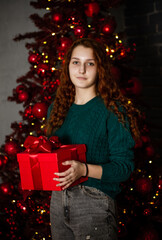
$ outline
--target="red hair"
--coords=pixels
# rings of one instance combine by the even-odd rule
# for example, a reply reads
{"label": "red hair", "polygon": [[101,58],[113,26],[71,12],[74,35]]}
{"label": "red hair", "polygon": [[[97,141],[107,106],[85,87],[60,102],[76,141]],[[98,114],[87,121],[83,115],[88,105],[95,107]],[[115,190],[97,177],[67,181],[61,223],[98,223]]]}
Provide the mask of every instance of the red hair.
{"label": "red hair", "polygon": [[123,112],[119,111],[119,106],[123,106],[124,108],[130,124],[130,128],[135,139],[139,138],[139,131],[137,123],[137,117],[140,113],[138,109],[136,109],[126,96],[123,95],[117,83],[113,78],[110,71],[111,65],[107,57],[105,49],[101,45],[101,44],[96,41],[92,39],[82,38],[75,41],[69,49],[66,55],[61,74],[60,79],[60,84],[58,88],[51,113],[46,126],[47,128],[47,134],[50,135],[53,129],[59,128],[63,123],[67,113],[70,107],[74,101],[75,95],[75,88],[69,77],[69,65],[71,58],[72,53],[74,49],[79,45],[89,48],[93,49],[93,53],[97,64],[98,72],[98,77],[96,85],[96,94],[100,96],[104,101],[107,108],[112,111],[117,115],[119,120],[124,124],[125,122],[125,118]]}

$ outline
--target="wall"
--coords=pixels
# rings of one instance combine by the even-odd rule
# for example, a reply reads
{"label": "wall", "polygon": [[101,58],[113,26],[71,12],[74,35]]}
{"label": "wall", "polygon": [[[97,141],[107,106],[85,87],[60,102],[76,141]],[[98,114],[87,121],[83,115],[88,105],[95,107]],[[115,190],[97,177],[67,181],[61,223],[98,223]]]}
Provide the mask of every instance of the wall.
{"label": "wall", "polygon": [[35,26],[29,18],[29,15],[36,12],[34,8],[30,6],[30,0],[1,0],[0,5],[0,41],[0,145],[4,143],[5,136],[10,134],[12,130],[10,127],[10,124],[15,121],[20,121],[21,118],[18,112],[22,107],[22,104],[19,105],[14,102],[7,101],[7,97],[12,95],[12,89],[17,86],[16,79],[21,76],[25,74],[29,69],[28,59],[28,52],[25,46],[25,41],[16,42],[12,41],[16,34],[30,32],[36,30]]}
{"label": "wall", "polygon": [[157,150],[158,153],[162,153],[162,113],[162,1],[152,0],[130,0],[132,1],[127,0],[125,4],[125,27],[127,34],[127,38],[130,43],[135,42],[137,45],[137,51],[135,60],[132,65],[136,66],[140,71],[140,78],[142,82],[143,86],[142,97],[141,95],[142,102],[145,106],[146,110],[148,125],[154,146]]}

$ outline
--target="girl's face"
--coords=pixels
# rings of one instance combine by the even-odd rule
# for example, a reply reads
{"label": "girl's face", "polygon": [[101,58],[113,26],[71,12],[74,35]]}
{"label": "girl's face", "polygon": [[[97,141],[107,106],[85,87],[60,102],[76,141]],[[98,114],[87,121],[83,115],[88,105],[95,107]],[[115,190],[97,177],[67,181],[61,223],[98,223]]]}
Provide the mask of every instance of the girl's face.
{"label": "girl's face", "polygon": [[97,76],[97,63],[94,57],[93,53],[93,49],[85,47],[81,45],[75,47],[72,53],[69,65],[69,72],[70,78],[76,89],[83,88],[81,89],[87,88],[91,88],[89,89],[95,88]]}

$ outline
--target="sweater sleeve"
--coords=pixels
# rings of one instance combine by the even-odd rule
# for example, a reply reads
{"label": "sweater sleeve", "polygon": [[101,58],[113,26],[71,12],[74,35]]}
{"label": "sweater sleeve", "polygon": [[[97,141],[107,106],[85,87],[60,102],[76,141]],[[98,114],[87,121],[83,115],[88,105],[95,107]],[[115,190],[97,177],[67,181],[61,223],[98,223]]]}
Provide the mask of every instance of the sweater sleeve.
{"label": "sweater sleeve", "polygon": [[130,132],[128,123],[125,125],[127,125],[125,128],[121,122],[119,122],[117,116],[112,112],[111,111],[107,122],[108,137],[109,157],[110,162],[103,164],[101,164],[103,170],[102,173],[101,182],[122,182],[127,180],[134,169],[134,153],[133,148],[135,144]]}

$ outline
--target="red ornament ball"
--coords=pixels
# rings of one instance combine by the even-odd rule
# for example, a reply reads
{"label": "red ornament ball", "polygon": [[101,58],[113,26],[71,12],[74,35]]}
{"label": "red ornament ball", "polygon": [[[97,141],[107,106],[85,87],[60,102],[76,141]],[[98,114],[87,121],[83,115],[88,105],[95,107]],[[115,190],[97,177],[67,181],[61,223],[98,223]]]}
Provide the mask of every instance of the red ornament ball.
{"label": "red ornament ball", "polygon": [[135,150],[137,148],[141,148],[143,145],[143,143],[141,139],[138,139],[135,143]]}
{"label": "red ornament ball", "polygon": [[148,209],[144,209],[143,214],[143,215],[147,216],[151,215],[152,211],[150,208],[146,208]]}
{"label": "red ornament ball", "polygon": [[107,21],[109,22],[105,22],[102,26],[101,32],[105,35],[107,35],[112,34],[115,30],[116,26],[116,22],[114,18],[112,18]]}
{"label": "red ornament ball", "polygon": [[144,143],[149,143],[151,140],[149,136],[143,135],[142,134],[141,139]]}
{"label": "red ornament ball", "polygon": [[60,40],[60,45],[59,50],[63,51],[67,51],[67,49],[71,46],[72,42],[72,40],[71,39],[66,37],[62,37]]}
{"label": "red ornament ball", "polygon": [[26,91],[26,86],[22,84],[21,84],[17,86],[16,89],[16,93],[18,94],[24,91],[25,89]]}
{"label": "red ornament ball", "polygon": [[89,17],[93,17],[93,15],[97,15],[99,13],[100,9],[100,8],[97,2],[93,2],[91,3],[85,4],[86,9],[85,10],[85,14]]}
{"label": "red ornament ball", "polygon": [[49,66],[47,64],[41,63],[42,64],[38,64],[37,69],[37,73],[40,77],[44,77],[47,73],[49,70]]}
{"label": "red ornament ball", "polygon": [[150,145],[145,148],[145,149],[148,157],[152,157],[153,156],[155,151],[154,150],[153,146],[151,145]]}
{"label": "red ornament ball", "polygon": [[29,96],[27,92],[26,91],[22,91],[20,92],[19,92],[18,96],[18,100],[21,102],[26,102]]}
{"label": "red ornament ball", "polygon": [[158,185],[159,190],[162,190],[162,179],[160,177]]}
{"label": "red ornament ball", "polygon": [[40,119],[44,117],[46,117],[47,113],[48,107],[45,103],[36,103],[33,107],[32,112],[35,117]]}
{"label": "red ornament ball", "polygon": [[62,15],[59,13],[54,13],[52,17],[52,20],[57,23],[61,22],[62,20]]}
{"label": "red ornament ball", "polygon": [[0,169],[3,169],[4,165],[5,166],[8,161],[8,157],[2,154],[0,154]]}
{"label": "red ornament ball", "polygon": [[6,154],[8,154],[10,156],[14,156],[18,153],[19,149],[19,148],[16,142],[12,141],[10,141],[6,143],[5,146],[5,150]]}
{"label": "red ornament ball", "polygon": [[150,192],[152,189],[152,183],[150,179],[145,177],[143,177],[139,178],[136,182],[136,190],[142,194],[146,194]]}
{"label": "red ornament ball", "polygon": [[38,54],[33,53],[29,55],[28,59],[29,63],[34,64],[38,63],[41,57],[40,58],[39,54]]}
{"label": "red ornament ball", "polygon": [[128,80],[128,85],[129,85],[126,89],[126,91],[130,94],[139,95],[141,93],[142,89],[142,84],[138,78],[136,77],[132,77],[132,78]]}
{"label": "red ornament ball", "polygon": [[0,190],[1,194],[6,195],[11,195],[14,188],[12,184],[8,183],[3,183],[1,184],[0,185]]}
{"label": "red ornament ball", "polygon": [[80,38],[84,36],[84,28],[82,26],[78,26],[74,28],[74,33],[76,37],[80,37]]}

